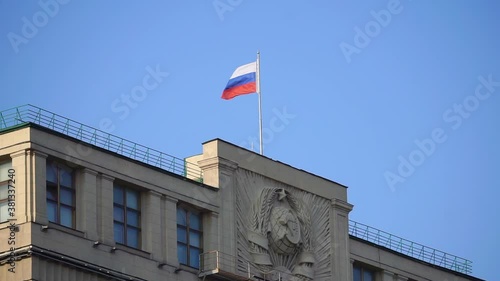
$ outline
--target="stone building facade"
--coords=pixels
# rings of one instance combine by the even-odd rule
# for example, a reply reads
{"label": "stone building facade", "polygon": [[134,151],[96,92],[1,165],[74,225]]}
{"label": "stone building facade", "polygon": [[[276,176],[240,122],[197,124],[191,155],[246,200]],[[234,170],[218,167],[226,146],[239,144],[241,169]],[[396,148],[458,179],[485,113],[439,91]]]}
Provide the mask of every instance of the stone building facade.
{"label": "stone building facade", "polygon": [[366,281],[427,280],[480,280],[471,276],[467,261],[452,264],[431,262],[426,256],[418,258],[387,244],[377,243],[369,236],[372,231],[349,220],[349,213],[353,207],[348,201],[346,186],[260,155],[219,139],[203,142],[201,154],[182,160],[55,115],[29,105],[16,113],[3,112],[0,124],[0,242],[0,280],[36,280],[40,281],[93,280],[358,280]]}

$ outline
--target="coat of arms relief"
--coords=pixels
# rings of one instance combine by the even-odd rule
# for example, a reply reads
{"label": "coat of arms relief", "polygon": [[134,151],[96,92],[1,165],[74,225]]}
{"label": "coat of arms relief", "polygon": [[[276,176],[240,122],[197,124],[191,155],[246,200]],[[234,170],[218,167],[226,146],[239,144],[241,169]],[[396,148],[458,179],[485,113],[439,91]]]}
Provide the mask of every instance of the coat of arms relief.
{"label": "coat of arms relief", "polygon": [[332,260],[333,240],[330,220],[331,206],[331,200],[292,186],[272,180],[245,170],[239,170],[236,175],[235,196],[235,212],[237,236],[237,249],[238,271],[245,276],[249,272],[266,280],[297,281],[322,281],[331,280],[332,274]]}
{"label": "coat of arms relief", "polygon": [[252,208],[248,233],[249,251],[255,266],[262,272],[270,272],[274,270],[285,274],[289,280],[310,280],[314,279],[314,269],[315,257],[313,244],[313,240],[311,234],[311,220],[309,210],[302,201],[283,188],[264,188],[261,192],[259,198],[255,200]]}

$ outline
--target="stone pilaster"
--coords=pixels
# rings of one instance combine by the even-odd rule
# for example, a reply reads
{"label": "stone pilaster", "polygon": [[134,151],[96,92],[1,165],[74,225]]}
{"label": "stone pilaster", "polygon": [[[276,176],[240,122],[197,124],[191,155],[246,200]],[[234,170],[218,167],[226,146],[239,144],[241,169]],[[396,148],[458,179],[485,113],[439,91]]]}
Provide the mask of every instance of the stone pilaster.
{"label": "stone pilaster", "polygon": [[27,161],[31,162],[27,155],[27,151],[23,150],[11,154],[11,165],[15,172],[15,181],[14,185],[15,189],[15,201],[16,205],[15,216],[18,224],[33,220],[31,214],[32,210],[31,206],[32,198],[31,193],[32,195],[31,175],[28,176],[28,168]]}
{"label": "stone pilaster", "polygon": [[162,236],[162,244],[164,245],[162,248],[166,263],[171,264],[178,266],[179,264],[177,254],[177,204],[178,200],[167,196],[164,199],[164,206],[163,215],[165,223],[165,227],[163,227]]}
{"label": "stone pilaster", "polygon": [[141,202],[142,208],[142,224],[143,228],[141,232],[142,232],[142,246],[143,250],[151,253],[153,259],[159,260],[163,260],[162,246],[161,239],[161,230],[162,226],[161,219],[162,215],[161,210],[161,194],[157,192],[150,190],[150,191],[142,193],[142,198]]}
{"label": "stone pilaster", "polygon": [[395,278],[395,274],[392,272],[385,270],[384,269],[381,273],[382,279],[382,281],[393,281],[397,280]]}
{"label": "stone pilaster", "polygon": [[206,252],[218,249],[218,222],[219,214],[215,212],[209,212],[204,214],[203,221],[203,252]]}
{"label": "stone pilaster", "polygon": [[354,206],[340,199],[332,199],[331,204],[330,218],[331,232],[331,242],[332,248],[331,258],[333,276],[332,280],[352,280],[352,265],[350,261],[349,234],[349,224],[348,215]]}
{"label": "stone pilaster", "polygon": [[99,239],[99,234],[97,230],[98,223],[97,206],[97,202],[98,198],[97,193],[97,188],[98,182],[97,177],[98,173],[96,171],[86,168],[76,170],[77,174],[76,195],[76,229],[85,232],[86,237],[95,241]]}
{"label": "stone pilaster", "polygon": [[[219,192],[220,203],[219,201],[220,210],[218,218],[218,234],[219,239],[217,245],[212,245],[223,253],[232,256],[237,256],[237,247],[236,243],[237,239],[236,232],[236,220],[235,216],[236,212],[236,203],[235,184],[236,186],[235,172],[238,168],[238,164],[220,157],[215,156],[207,159],[200,160],[198,163],[203,172],[204,178],[204,183],[219,188]],[[231,272],[236,272],[236,264],[227,264],[228,266],[224,270]]]}
{"label": "stone pilaster", "polygon": [[12,166],[16,172],[16,180],[15,184],[16,188],[16,218],[18,219],[17,224],[30,221],[42,224],[48,224],[48,221],[46,207],[46,159],[48,155],[38,151],[32,150],[25,150],[11,154],[12,162]]}
{"label": "stone pilaster", "polygon": [[97,229],[99,236],[99,240],[105,244],[114,245],[115,241],[114,240],[113,215],[113,184],[114,178],[108,175],[100,174],[98,182],[97,199],[97,214],[98,222]]}

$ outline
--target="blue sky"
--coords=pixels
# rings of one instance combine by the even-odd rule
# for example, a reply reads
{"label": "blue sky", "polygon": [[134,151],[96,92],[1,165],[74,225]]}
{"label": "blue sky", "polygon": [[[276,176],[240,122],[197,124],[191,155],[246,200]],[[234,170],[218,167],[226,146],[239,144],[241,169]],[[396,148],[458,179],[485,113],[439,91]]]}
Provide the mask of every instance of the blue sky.
{"label": "blue sky", "polygon": [[[267,129],[264,155],[347,185],[349,200],[355,207],[351,214],[352,219],[420,243],[473,261],[473,276],[494,280],[495,257],[500,250],[499,197],[500,178],[495,176],[500,166],[500,134],[498,128],[500,105],[500,38],[500,4],[496,1],[439,1],[381,0],[360,2],[350,1],[250,1],[238,0],[182,1],[22,1],[2,0],[0,4],[0,57],[1,110],[29,103],[179,157],[201,153],[201,143],[216,137],[250,148],[251,139],[258,151],[258,118],[257,95],[247,95],[226,101],[219,98],[231,74],[237,66],[254,61],[257,49],[261,51],[263,127]],[[156,79],[150,89],[135,98],[130,96],[151,72],[156,72]],[[272,120],[281,117],[287,120],[282,128],[271,130]]]}

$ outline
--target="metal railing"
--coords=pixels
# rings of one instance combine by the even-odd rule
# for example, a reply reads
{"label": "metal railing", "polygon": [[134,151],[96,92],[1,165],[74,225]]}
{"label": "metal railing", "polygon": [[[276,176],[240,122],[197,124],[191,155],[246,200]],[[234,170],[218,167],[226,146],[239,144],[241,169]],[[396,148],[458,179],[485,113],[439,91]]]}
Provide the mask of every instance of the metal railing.
{"label": "metal railing", "polygon": [[355,221],[349,220],[349,235],[368,241],[378,245],[423,261],[455,271],[470,275],[472,272],[472,261],[434,249],[405,239]]}
{"label": "metal railing", "polygon": [[45,110],[32,105],[25,105],[1,111],[0,112],[0,131],[29,123],[33,123],[77,139],[83,142],[105,149],[130,158],[162,169],[191,179],[195,179],[202,183],[203,180],[201,170],[197,169],[198,165],[192,163],[188,163],[184,160],[159,151],[116,136]]}

